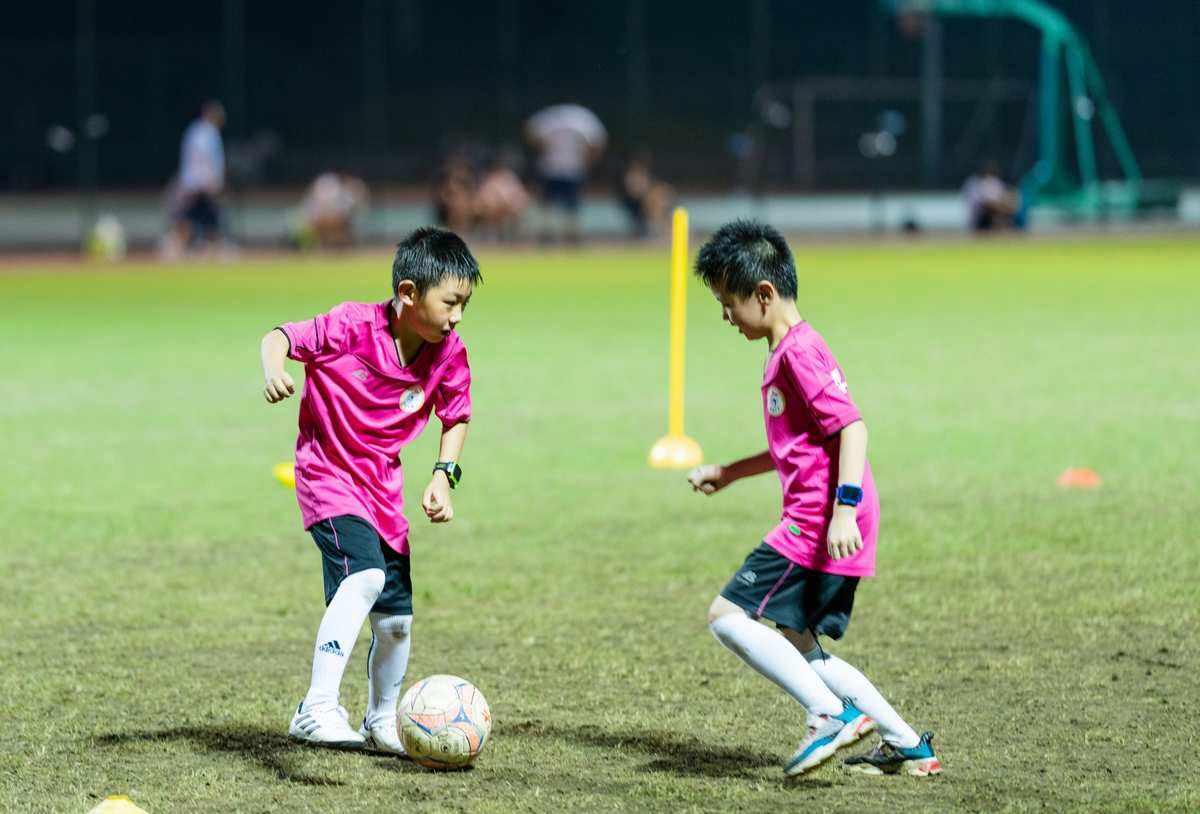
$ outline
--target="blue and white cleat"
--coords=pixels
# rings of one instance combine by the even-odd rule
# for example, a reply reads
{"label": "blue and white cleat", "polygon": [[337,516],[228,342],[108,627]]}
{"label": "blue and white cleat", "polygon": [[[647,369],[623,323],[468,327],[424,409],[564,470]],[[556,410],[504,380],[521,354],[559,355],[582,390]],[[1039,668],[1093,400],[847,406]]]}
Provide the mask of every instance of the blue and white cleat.
{"label": "blue and white cleat", "polygon": [[810,727],[806,737],[783,768],[787,776],[797,776],[819,765],[833,756],[837,749],[851,744],[875,728],[875,722],[849,702],[844,700],[842,712],[835,716],[821,716],[821,725]]}
{"label": "blue and white cleat", "polygon": [[[846,725],[839,733],[837,740],[837,749],[852,745],[871,732],[876,730],[876,721],[858,710],[857,716]],[[854,709],[853,703],[845,702],[850,708]]]}
{"label": "blue and white cleat", "polygon": [[942,767],[931,745],[933,732],[926,732],[921,735],[918,745],[908,749],[896,747],[883,741],[868,753],[847,758],[842,764],[849,770],[872,775],[895,774],[902,773],[917,777],[924,777],[941,773]]}

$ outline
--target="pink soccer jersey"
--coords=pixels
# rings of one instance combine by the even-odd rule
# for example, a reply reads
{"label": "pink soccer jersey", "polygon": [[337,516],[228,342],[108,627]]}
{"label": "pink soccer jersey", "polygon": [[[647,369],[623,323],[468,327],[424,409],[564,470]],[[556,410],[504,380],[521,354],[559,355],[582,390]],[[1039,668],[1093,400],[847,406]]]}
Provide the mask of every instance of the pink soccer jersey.
{"label": "pink soccer jersey", "polygon": [[820,334],[805,321],[793,327],[770,356],[764,372],[762,394],[769,449],[781,481],[783,496],[783,511],[780,523],[765,537],[765,542],[791,561],[808,569],[849,576],[873,576],[879,517],[879,503],[869,464],[864,469],[862,501],[857,508],[857,519],[864,547],[854,556],[835,561],[828,555],[826,537],[832,514],[838,474],[839,430],[862,417],[849,394],[848,385],[839,365]]}
{"label": "pink soccer jersey", "polygon": [[330,517],[347,514],[367,519],[396,552],[408,554],[407,522],[403,514],[403,480],[400,451],[420,434],[433,410],[445,427],[470,420],[470,374],[465,347],[456,332],[437,344],[426,344],[408,366],[402,365],[388,325],[390,301],[378,304],[346,302],[310,320],[279,325],[290,341],[289,357],[305,364],[306,377],[299,409],[299,434],[295,450],[296,492],[305,528]]}

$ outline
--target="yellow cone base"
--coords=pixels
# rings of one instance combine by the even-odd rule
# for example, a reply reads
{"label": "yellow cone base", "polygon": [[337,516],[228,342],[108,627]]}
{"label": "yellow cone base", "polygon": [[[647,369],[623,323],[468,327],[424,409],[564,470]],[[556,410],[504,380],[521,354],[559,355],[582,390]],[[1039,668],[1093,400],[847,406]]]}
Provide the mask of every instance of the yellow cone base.
{"label": "yellow cone base", "polygon": [[698,443],[689,437],[681,435],[668,435],[658,440],[649,452],[648,461],[651,467],[663,469],[682,469],[689,468],[699,465],[703,460],[703,453]]}
{"label": "yellow cone base", "polygon": [[285,487],[295,489],[295,479],[294,466],[292,462],[284,462],[276,465],[272,468],[272,472],[275,478]]}
{"label": "yellow cone base", "polygon": [[114,795],[108,797],[97,806],[90,810],[87,814],[147,814],[147,812],[133,803],[128,796],[122,795]]}

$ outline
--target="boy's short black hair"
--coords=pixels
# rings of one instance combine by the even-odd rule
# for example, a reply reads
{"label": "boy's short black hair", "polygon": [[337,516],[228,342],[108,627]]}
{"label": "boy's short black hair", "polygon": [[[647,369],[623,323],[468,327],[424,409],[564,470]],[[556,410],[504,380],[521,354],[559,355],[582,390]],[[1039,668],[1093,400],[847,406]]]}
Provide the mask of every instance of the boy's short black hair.
{"label": "boy's short black hair", "polygon": [[794,300],[797,295],[797,278],[792,254],[785,240],[776,229],[759,221],[739,219],[723,226],[702,246],[696,262],[695,273],[709,288],[718,284],[727,291],[741,298],[750,296],[759,282],[765,280],[770,281],[781,297]]}
{"label": "boy's short black hair", "polygon": [[411,280],[415,285],[419,297],[448,276],[468,282],[473,286],[482,283],[482,276],[477,262],[463,239],[453,232],[435,227],[423,227],[415,230],[397,245],[392,268],[392,288],[395,295],[402,280]]}

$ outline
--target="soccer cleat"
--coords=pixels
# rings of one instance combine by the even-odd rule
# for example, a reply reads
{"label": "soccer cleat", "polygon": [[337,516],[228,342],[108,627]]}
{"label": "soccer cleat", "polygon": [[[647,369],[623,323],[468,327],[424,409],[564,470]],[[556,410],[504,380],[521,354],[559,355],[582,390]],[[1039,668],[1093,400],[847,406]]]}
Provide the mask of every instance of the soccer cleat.
{"label": "soccer cleat", "polygon": [[392,754],[402,757],[407,757],[407,753],[399,736],[395,718],[381,720],[369,727],[365,718],[358,731],[365,739],[365,749]]}
{"label": "soccer cleat", "polygon": [[355,749],[364,747],[365,738],[348,725],[348,714],[344,707],[339,706],[327,709],[306,709],[302,701],[298,706],[289,727],[289,737],[310,744],[330,747]]}
{"label": "soccer cleat", "polygon": [[906,749],[894,746],[883,740],[867,754],[848,757],[842,764],[849,770],[872,775],[895,774],[902,773],[917,777],[931,776],[941,773],[942,767],[931,746],[933,732],[926,732],[921,735],[918,746]]}
{"label": "soccer cleat", "polygon": [[799,775],[819,765],[831,757],[840,747],[854,742],[874,726],[874,722],[848,701],[843,700],[843,711],[835,716],[822,715],[820,725],[810,726],[806,737],[784,767],[785,774],[789,776]]}
{"label": "soccer cleat", "polygon": [[840,749],[852,745],[877,728],[876,721],[860,711],[857,716],[841,729],[837,738],[837,748]]}

